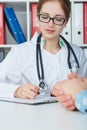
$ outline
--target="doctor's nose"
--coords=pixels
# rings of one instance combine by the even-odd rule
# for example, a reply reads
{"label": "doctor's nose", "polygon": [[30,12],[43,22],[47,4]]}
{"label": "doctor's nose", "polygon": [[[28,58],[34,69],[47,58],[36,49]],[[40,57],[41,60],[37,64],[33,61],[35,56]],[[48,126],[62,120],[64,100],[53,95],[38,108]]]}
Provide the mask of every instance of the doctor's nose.
{"label": "doctor's nose", "polygon": [[54,26],[55,25],[52,18],[51,20],[50,18],[50,21],[48,23],[49,26]]}

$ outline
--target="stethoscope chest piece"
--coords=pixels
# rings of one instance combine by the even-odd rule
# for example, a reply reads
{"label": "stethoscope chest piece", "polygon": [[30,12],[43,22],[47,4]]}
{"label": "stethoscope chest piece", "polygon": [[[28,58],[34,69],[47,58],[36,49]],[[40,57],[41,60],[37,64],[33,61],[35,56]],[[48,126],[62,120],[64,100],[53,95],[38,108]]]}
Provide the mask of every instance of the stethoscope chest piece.
{"label": "stethoscope chest piece", "polygon": [[48,91],[48,87],[47,83],[46,83],[43,81],[42,80],[39,84],[40,88],[40,95],[43,95],[47,93]]}
{"label": "stethoscope chest piece", "polygon": [[44,81],[40,82],[39,87],[40,85],[41,90],[47,90],[48,89],[48,85],[44,82],[42,82]]}

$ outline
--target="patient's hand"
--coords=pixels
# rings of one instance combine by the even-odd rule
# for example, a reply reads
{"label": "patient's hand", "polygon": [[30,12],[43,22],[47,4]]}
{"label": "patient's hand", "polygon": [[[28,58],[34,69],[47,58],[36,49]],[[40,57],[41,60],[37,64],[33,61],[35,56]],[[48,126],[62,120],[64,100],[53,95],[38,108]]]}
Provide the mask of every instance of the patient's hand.
{"label": "patient's hand", "polygon": [[71,72],[68,76],[68,79],[71,79],[76,78],[85,82],[86,84],[87,82],[87,78],[81,77],[75,72]]}
{"label": "patient's hand", "polygon": [[52,93],[55,97],[56,95],[56,99],[61,103],[61,105],[65,107],[69,110],[74,110],[75,108],[75,96],[81,91],[87,89],[87,78],[85,82],[85,80],[81,80],[78,78],[74,78],[72,79],[67,79],[61,82],[55,84],[53,88]]}
{"label": "patient's hand", "polygon": [[[72,72],[68,75],[68,79],[71,79],[76,78],[83,81],[84,79],[84,78],[79,76],[76,72]],[[87,80],[87,79],[86,78],[86,80]]]}

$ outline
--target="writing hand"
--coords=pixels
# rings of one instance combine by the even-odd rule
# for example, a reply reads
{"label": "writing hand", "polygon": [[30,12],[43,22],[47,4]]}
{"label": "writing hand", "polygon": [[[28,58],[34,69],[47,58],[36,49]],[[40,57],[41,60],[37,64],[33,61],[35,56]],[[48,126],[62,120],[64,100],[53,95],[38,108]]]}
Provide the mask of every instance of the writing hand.
{"label": "writing hand", "polygon": [[24,84],[23,86],[21,86],[18,88],[17,89],[14,94],[14,98],[15,97],[26,99],[33,99],[38,95],[39,91],[39,87],[28,83]]}

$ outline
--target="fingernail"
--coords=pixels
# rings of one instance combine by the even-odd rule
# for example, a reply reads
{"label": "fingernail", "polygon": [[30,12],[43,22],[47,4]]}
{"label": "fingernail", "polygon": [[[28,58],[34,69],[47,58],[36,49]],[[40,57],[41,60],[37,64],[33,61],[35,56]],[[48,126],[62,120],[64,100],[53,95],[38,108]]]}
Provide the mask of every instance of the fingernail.
{"label": "fingernail", "polygon": [[37,94],[40,94],[40,92],[37,92]]}
{"label": "fingernail", "polygon": [[50,96],[55,97],[53,94],[50,94]]}

